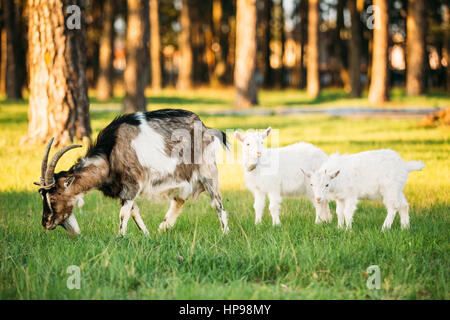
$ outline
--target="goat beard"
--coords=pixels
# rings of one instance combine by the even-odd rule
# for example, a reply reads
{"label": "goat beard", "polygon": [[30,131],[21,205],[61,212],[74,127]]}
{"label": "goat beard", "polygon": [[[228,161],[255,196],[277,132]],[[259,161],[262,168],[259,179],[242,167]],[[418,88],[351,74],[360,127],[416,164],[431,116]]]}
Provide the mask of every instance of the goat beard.
{"label": "goat beard", "polygon": [[60,225],[71,235],[76,235],[81,233],[81,232],[76,219],[73,213]]}

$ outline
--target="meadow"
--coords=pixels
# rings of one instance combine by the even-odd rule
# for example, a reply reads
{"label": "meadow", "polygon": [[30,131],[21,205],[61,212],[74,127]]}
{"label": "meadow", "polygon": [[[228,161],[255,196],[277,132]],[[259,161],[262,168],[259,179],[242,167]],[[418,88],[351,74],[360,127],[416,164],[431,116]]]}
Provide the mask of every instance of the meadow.
{"label": "meadow", "polygon": [[[85,207],[74,210],[82,232],[81,236],[71,237],[61,228],[47,232],[41,227],[42,201],[33,184],[39,177],[43,147],[22,145],[20,141],[27,129],[27,102],[2,101],[0,108],[0,299],[449,299],[450,243],[450,130],[444,127],[422,128],[417,119],[350,118],[321,115],[275,116],[201,116],[206,125],[220,129],[263,129],[269,125],[278,130],[279,144],[285,145],[298,141],[310,141],[329,154],[337,151],[350,153],[379,148],[393,148],[406,160],[422,160],[427,165],[423,171],[411,173],[405,191],[410,206],[411,226],[409,230],[401,230],[398,216],[389,232],[381,233],[381,227],[387,213],[382,204],[362,201],[354,215],[353,231],[338,230],[335,213],[330,224],[314,225],[314,207],[304,199],[284,199],[280,227],[273,227],[266,207],[262,225],[254,226],[253,197],[244,187],[241,165],[224,163],[219,166],[221,190],[229,217],[230,233],[223,236],[215,210],[209,206],[209,197],[202,195],[197,202],[188,201],[173,230],[158,234],[157,229],[168,207],[168,203],[153,203],[146,200],[138,200],[142,217],[151,233],[149,237],[143,236],[133,222],[129,223],[127,237],[118,237],[120,204],[95,191],[85,197]],[[227,94],[213,92],[175,93],[164,90],[160,95],[149,98],[149,109],[164,107],[181,107],[199,112],[212,108],[229,108],[232,103]],[[318,101],[303,100],[303,93],[261,92],[262,105],[269,107],[289,106],[290,101],[309,107],[359,105],[340,96],[340,92],[326,94]],[[448,96],[440,95],[411,100],[395,92],[393,106],[449,107],[450,103]],[[94,99],[91,115],[94,136],[118,114],[108,109],[108,104],[97,104]],[[378,265],[381,272],[381,288],[373,291],[367,287],[367,267]],[[73,265],[80,267],[81,289],[69,290],[67,268]],[[67,169],[85,150],[73,150],[61,160],[58,169]],[[230,135],[235,149],[238,145]]]}

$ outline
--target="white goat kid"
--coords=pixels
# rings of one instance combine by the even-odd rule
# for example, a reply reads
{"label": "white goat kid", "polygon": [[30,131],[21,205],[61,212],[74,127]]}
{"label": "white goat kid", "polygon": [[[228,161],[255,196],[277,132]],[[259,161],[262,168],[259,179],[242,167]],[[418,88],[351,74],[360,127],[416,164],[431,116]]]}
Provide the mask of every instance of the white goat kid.
{"label": "white goat kid", "polygon": [[357,206],[358,200],[363,199],[378,201],[382,200],[387,209],[387,216],[383,225],[382,230],[390,229],[397,211],[399,212],[402,229],[409,228],[408,203],[403,192],[409,173],[413,171],[419,171],[425,167],[424,163],[420,161],[404,162],[397,152],[387,149],[383,149],[348,155],[333,154],[317,171],[304,172],[309,179],[317,202],[335,200],[339,228],[344,228],[344,218],[347,229],[351,229],[354,212]]}
{"label": "white goat kid", "polygon": [[322,163],[326,161],[327,155],[320,149],[308,143],[302,142],[280,148],[263,148],[264,139],[272,132],[270,127],[262,133],[256,132],[246,132],[243,136],[240,132],[235,132],[235,136],[242,146],[242,164],[244,168],[244,176],[246,187],[254,194],[255,225],[261,222],[264,209],[266,196],[268,197],[270,202],[269,209],[272,217],[273,225],[279,225],[280,221],[279,217],[281,204],[283,196],[307,196],[313,203],[316,210],[316,223],[323,221],[330,222],[332,218],[327,201],[319,204],[314,201],[312,190],[303,175],[298,170],[299,164],[309,170],[318,169]]}

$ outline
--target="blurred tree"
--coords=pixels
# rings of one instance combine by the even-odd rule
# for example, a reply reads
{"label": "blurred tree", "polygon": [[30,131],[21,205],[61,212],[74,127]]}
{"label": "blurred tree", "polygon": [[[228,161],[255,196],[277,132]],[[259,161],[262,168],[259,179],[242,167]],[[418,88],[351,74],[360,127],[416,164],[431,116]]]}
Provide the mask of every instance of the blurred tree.
{"label": "blurred tree", "polygon": [[151,31],[150,40],[150,46],[151,68],[151,79],[152,89],[156,91],[161,90],[162,86],[161,56],[162,52],[161,47],[161,42],[159,22],[159,0],[150,0],[150,33]]}
{"label": "blurred tree", "polygon": [[257,44],[256,33],[257,15],[256,0],[237,0],[236,25],[236,60],[235,73],[236,101],[235,106],[238,108],[247,108],[258,104],[256,77],[255,79],[256,64]]}
{"label": "blurred tree", "polygon": [[360,19],[360,14],[358,10],[357,5],[355,0],[348,0],[348,7],[350,12],[351,18],[351,29],[350,52],[350,75],[351,97],[360,97],[362,88],[361,87],[361,42]]}
{"label": "blurred tree", "polygon": [[148,0],[127,0],[127,13],[126,52],[126,67],[124,75],[124,79],[126,95],[124,101],[124,112],[146,111],[145,89],[148,82],[149,58],[148,40],[149,40],[149,5]]}
{"label": "blurred tree", "polygon": [[12,0],[3,0],[3,9],[4,25],[6,32],[6,58],[6,75],[5,73],[6,81],[5,85],[6,93],[6,97],[14,99],[22,99],[22,87],[25,81],[25,55],[24,46],[22,42],[22,18],[21,20],[22,5],[20,1],[16,3]]}
{"label": "blurred tree", "polygon": [[102,32],[100,40],[99,57],[99,76],[97,84],[97,100],[104,101],[110,99],[113,95],[113,69],[114,47],[114,0],[106,0],[103,2],[102,19]]}
{"label": "blurred tree", "polygon": [[424,93],[425,89],[427,55],[426,50],[426,28],[427,30],[426,13],[425,0],[408,0],[407,30],[406,45],[406,50],[407,54],[406,61],[406,91],[408,95],[418,95]]}
{"label": "blurred tree", "polygon": [[[54,135],[56,144],[68,144],[75,136],[79,139],[89,139],[91,132],[89,113],[89,105],[87,92],[85,48],[86,43],[83,0],[55,0],[28,0],[28,31],[28,61],[30,78],[29,91],[29,119],[28,134],[23,141],[28,142],[46,143]],[[68,16],[66,21],[64,15],[69,5],[75,5],[81,8],[81,15],[75,11],[71,13],[76,16]],[[74,23],[78,18],[80,23],[79,28]]]}
{"label": "blurred tree", "polygon": [[193,54],[191,34],[191,15],[190,10],[191,0],[182,0],[182,6],[181,10],[180,19],[181,30],[179,34],[178,43],[180,52],[180,56],[179,73],[178,78],[177,87],[181,89],[188,89],[192,88],[193,82]]}
{"label": "blurred tree", "polygon": [[274,39],[279,47],[276,53],[279,64],[278,68],[274,70],[275,76],[275,86],[280,89],[285,87],[285,83],[284,79],[286,71],[284,64],[285,46],[286,39],[285,30],[285,14],[282,0],[277,0],[274,4],[273,16],[274,32]]}
{"label": "blurred tree", "polygon": [[226,46],[226,38],[223,37],[224,33],[222,29],[223,23],[224,12],[222,2],[222,0],[213,0],[212,9],[213,36],[212,49],[214,53],[214,58],[215,60],[213,73],[211,77],[211,86],[217,86],[222,83],[223,83],[226,70],[225,54],[224,50]]}
{"label": "blurred tree", "polygon": [[373,29],[373,46],[371,80],[369,91],[369,102],[374,103],[381,103],[389,100],[389,80],[388,73],[389,67],[388,54],[389,32],[388,30],[389,26],[388,0],[374,0],[373,3],[375,9],[374,13],[375,17]]}
{"label": "blurred tree", "polygon": [[262,14],[263,15],[260,24],[263,29],[262,34],[263,38],[262,40],[263,42],[262,51],[264,62],[264,71],[263,69],[264,85],[266,87],[272,87],[273,83],[273,70],[270,63],[271,55],[271,50],[270,45],[272,38],[272,32],[271,28],[272,18],[273,4],[273,0],[264,0],[264,6]]}
{"label": "blurred tree", "polygon": [[[345,28],[344,23],[344,14],[345,4],[346,0],[338,0],[337,5],[337,12],[336,27],[334,31],[334,54],[333,54],[336,58],[338,67],[337,71],[338,75],[338,79],[337,83],[339,86],[343,86],[347,91],[350,86],[349,80],[348,63],[348,55],[347,48],[341,36],[341,35]],[[355,3],[355,0],[351,1]],[[352,36],[353,39],[353,33]]]}
{"label": "blurred tree", "polygon": [[308,37],[307,60],[307,93],[309,97],[313,98],[317,98],[320,92],[320,84],[319,61],[319,0],[308,0]]}
{"label": "blurred tree", "polygon": [[445,5],[447,6],[443,6],[443,16],[444,34],[443,45],[444,51],[443,49],[445,59],[447,64],[446,67],[446,87],[447,93],[449,93],[450,95],[450,5]]}

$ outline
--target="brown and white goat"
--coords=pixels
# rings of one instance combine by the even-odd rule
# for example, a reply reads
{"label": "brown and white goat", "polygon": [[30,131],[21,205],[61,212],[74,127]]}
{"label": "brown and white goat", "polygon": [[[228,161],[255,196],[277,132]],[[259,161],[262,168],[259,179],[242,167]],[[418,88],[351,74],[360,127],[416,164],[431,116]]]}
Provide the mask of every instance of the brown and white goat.
{"label": "brown and white goat", "polygon": [[80,234],[80,229],[72,211],[75,204],[83,205],[83,196],[90,190],[97,189],[107,196],[121,200],[122,207],[120,211],[120,234],[125,235],[129,217],[133,217],[138,227],[147,235],[148,232],[135,201],[139,195],[150,199],[163,197],[171,200],[170,207],[158,229],[163,230],[173,227],[186,200],[191,196],[195,199],[205,190],[211,197],[212,205],[217,210],[223,231],[228,232],[227,214],[223,207],[218,182],[218,172],[215,160],[215,137],[227,147],[226,135],[220,130],[207,128],[196,114],[188,111],[176,109],[164,109],[151,112],[129,114],[118,117],[99,133],[96,143],[91,145],[85,156],[81,158],[67,171],[54,173],[58,161],[67,151],[82,146],[72,145],[64,148],[55,154],[48,165],[48,157],[53,140],[47,146],[42,164],[40,183],[34,183],[40,186],[39,192],[43,199],[43,208],[42,225],[49,230],[54,230],[59,224],[72,234]]}

